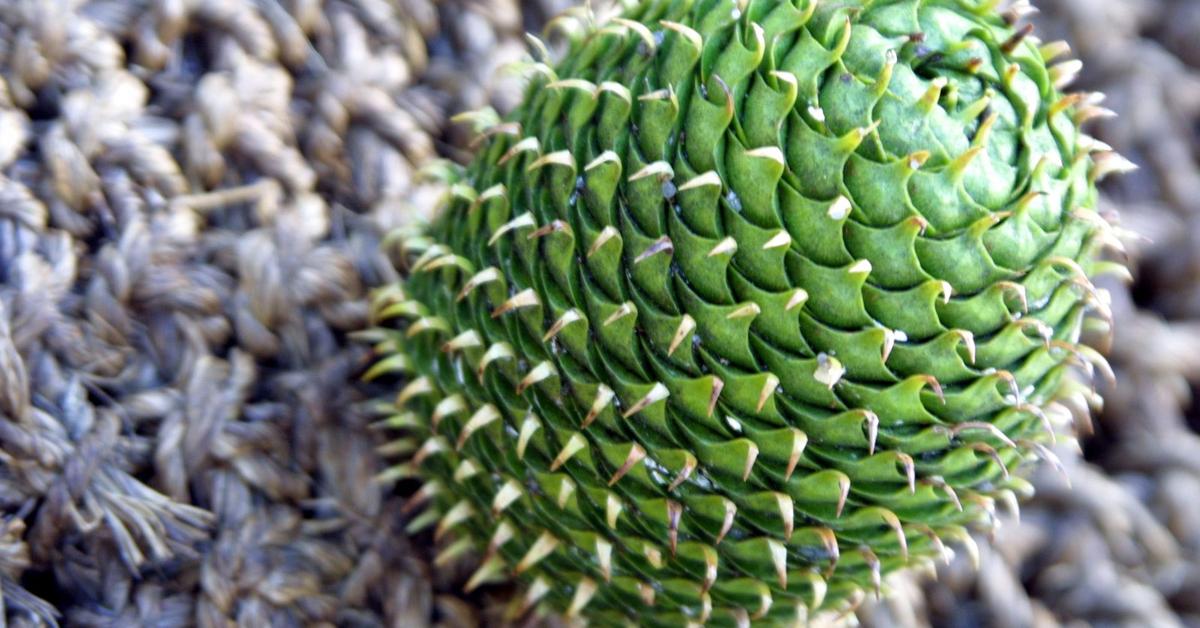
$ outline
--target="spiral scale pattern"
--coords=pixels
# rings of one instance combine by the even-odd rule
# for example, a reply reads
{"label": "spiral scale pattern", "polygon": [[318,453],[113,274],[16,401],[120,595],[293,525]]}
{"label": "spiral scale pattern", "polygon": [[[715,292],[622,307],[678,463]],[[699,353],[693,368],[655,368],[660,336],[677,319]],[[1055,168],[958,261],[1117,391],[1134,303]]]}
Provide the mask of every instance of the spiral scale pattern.
{"label": "spiral scale pattern", "polygon": [[1058,93],[1078,70],[1077,61],[1047,65],[1063,46],[1041,45],[1018,22],[1023,4],[1003,14],[989,1],[658,0],[639,3],[619,18],[582,29],[557,67],[534,62],[526,103],[510,120],[484,123],[483,149],[431,229],[395,237],[412,275],[375,299],[381,359],[369,375],[407,374],[386,424],[406,432],[395,448],[412,454],[389,475],[427,479],[411,503],[429,507],[411,527],[434,526],[446,559],[474,549],[485,558],[468,587],[514,574],[527,583],[525,600],[606,625],[786,625],[850,609],[891,570],[947,556],[947,542],[971,543],[964,526],[994,518],[995,502],[1013,502],[1030,487],[1012,471],[1024,461],[1046,456],[1055,431],[1069,432],[1051,403],[1077,382],[1064,374],[1104,364],[1097,352],[1079,343],[1086,322],[1105,327],[1106,305],[1087,277],[1113,266],[1096,259],[1110,232],[1095,210],[1095,180],[1127,163],[1077,130],[1097,109],[1094,95]]}

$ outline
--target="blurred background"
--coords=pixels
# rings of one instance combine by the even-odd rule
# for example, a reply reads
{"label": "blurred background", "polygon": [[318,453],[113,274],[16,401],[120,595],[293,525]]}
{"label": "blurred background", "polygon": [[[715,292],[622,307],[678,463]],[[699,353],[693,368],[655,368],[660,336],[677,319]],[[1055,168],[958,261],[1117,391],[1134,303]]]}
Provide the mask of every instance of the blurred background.
{"label": "blurred background", "polygon": [[[370,356],[347,336],[366,320],[367,291],[396,277],[378,247],[382,233],[432,211],[441,190],[417,171],[435,157],[466,160],[470,135],[450,115],[489,104],[504,112],[519,99],[520,82],[500,69],[525,55],[523,36],[574,3],[561,0],[5,0],[0,8],[0,615],[11,625],[155,626],[220,625],[471,626],[494,623],[509,591],[501,587],[462,597],[463,565],[434,566],[428,541],[404,534],[403,496],[371,480],[385,467],[357,375]],[[1128,242],[1135,283],[1108,283],[1118,331],[1109,352],[1117,384],[1100,384],[1105,403],[1079,448],[1059,447],[1062,469],[1042,468],[1033,475],[1039,493],[1016,512],[1003,511],[996,539],[931,574],[892,577],[893,598],[861,608],[858,619],[867,626],[1200,626],[1200,410],[1191,404],[1200,380],[1200,3],[1193,0],[1038,0],[1037,31],[1043,40],[1067,39],[1086,66],[1076,88],[1104,91],[1119,118],[1092,122],[1094,134],[1140,165],[1140,171],[1105,182],[1103,205],[1141,238]]]}

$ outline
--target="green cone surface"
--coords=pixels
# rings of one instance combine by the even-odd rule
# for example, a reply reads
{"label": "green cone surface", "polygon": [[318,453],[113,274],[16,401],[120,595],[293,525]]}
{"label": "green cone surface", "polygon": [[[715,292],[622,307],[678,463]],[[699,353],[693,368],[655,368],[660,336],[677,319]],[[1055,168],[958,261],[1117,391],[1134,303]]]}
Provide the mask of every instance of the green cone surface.
{"label": "green cone surface", "polygon": [[1108,232],[1095,211],[1094,179],[1127,163],[1078,131],[1078,123],[1099,111],[1093,97],[1057,93],[1078,69],[1076,62],[1047,65],[1058,45],[1041,46],[988,3],[963,0],[790,1],[662,0],[639,3],[621,18],[583,30],[554,69],[537,63],[525,105],[507,122],[488,125],[478,159],[456,184],[442,216],[423,232],[399,237],[411,276],[376,300],[382,358],[371,374],[405,372],[389,425],[405,430],[393,449],[412,453],[390,476],[426,479],[412,504],[426,506],[412,527],[433,526],[448,559],[472,549],[485,559],[469,586],[517,575],[526,585],[526,601],[605,625],[789,625],[820,612],[846,610],[891,570],[944,557],[946,543],[969,543],[964,527],[993,517],[995,503],[1027,492],[1028,484],[1010,472],[1041,455],[1052,437],[1046,407],[1069,390],[1067,371],[1100,359],[1078,342],[1089,313],[1105,314],[1103,299],[1086,278],[1105,266],[1094,258]]}

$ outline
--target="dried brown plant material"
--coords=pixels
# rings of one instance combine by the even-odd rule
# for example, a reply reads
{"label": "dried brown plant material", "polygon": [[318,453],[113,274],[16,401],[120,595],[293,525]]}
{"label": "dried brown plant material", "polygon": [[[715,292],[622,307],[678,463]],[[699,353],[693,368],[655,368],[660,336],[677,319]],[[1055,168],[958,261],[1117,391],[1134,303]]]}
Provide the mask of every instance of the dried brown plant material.
{"label": "dried brown plant material", "polygon": [[[375,483],[377,434],[369,430],[353,384],[367,357],[346,335],[365,323],[367,290],[394,273],[378,248],[381,230],[414,218],[413,206],[430,207],[438,185],[418,182],[415,170],[432,157],[448,117],[441,106],[458,98],[451,89],[437,97],[420,83],[431,62],[429,41],[466,5],[486,19],[474,21],[471,41],[517,41],[520,18],[467,0],[379,2],[211,0],[19,0],[0,4],[0,509],[0,612],[15,625],[99,625],[422,624],[434,613],[432,584],[420,553],[406,544],[395,513],[400,505]],[[433,53],[450,85],[471,86],[474,103],[487,99],[487,75],[459,55],[469,41]],[[443,598],[437,607],[465,618],[466,604]]]}

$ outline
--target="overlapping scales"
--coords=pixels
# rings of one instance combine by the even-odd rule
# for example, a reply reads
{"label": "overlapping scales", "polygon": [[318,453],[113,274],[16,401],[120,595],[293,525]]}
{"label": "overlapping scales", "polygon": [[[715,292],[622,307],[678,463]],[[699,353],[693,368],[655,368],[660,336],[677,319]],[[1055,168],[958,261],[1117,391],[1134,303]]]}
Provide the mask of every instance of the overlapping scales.
{"label": "overlapping scales", "polygon": [[385,357],[373,371],[409,374],[388,424],[406,430],[415,453],[392,473],[428,479],[413,503],[431,505],[413,524],[435,526],[449,557],[474,548],[485,557],[470,586],[516,573],[528,583],[526,600],[607,623],[744,625],[752,620],[785,624],[819,611],[844,611],[892,569],[944,556],[946,542],[971,543],[962,526],[992,518],[996,502],[1029,490],[1011,471],[1024,460],[1044,456],[1056,425],[1044,409],[1063,391],[1065,371],[1103,361],[1078,342],[1089,313],[1106,319],[1104,299],[1087,281],[1108,231],[1094,209],[1094,179],[1124,164],[1077,130],[1095,98],[1057,92],[1077,68],[1070,62],[1046,66],[1057,45],[1040,48],[1016,22],[1022,5],[1003,15],[969,0],[788,1],[664,0],[640,3],[623,17],[583,30],[557,67],[534,63],[526,105],[509,121],[485,128],[485,147],[431,230],[399,237],[411,277],[376,301]]}

